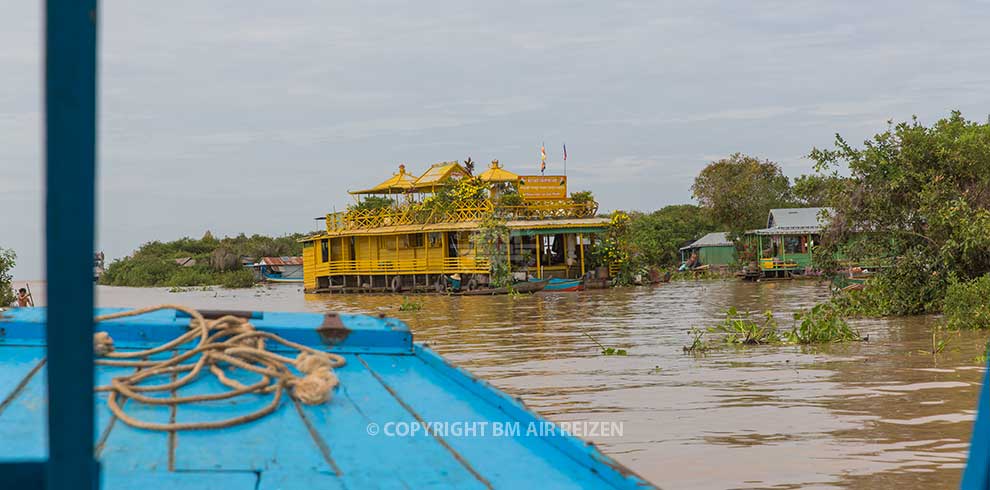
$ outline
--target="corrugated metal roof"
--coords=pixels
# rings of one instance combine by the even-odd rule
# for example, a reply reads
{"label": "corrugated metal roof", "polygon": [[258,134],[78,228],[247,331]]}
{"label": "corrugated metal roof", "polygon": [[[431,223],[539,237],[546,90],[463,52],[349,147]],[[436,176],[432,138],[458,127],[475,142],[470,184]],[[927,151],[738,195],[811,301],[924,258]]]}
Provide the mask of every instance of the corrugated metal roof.
{"label": "corrugated metal roof", "polygon": [[793,228],[822,227],[824,224],[820,218],[823,211],[830,216],[833,212],[832,208],[815,207],[811,208],[793,208],[773,209],[769,211],[767,228]]}
{"label": "corrugated metal roof", "polygon": [[411,189],[416,190],[428,189],[441,183],[451,178],[459,178],[468,176],[466,170],[457,162],[444,162],[433,165],[422,175],[413,182]]}
{"label": "corrugated metal roof", "polygon": [[734,246],[735,244],[727,239],[727,232],[712,232],[714,233],[709,233],[692,243],[680,249],[681,250],[704,247],[727,246]]}
{"label": "corrugated metal roof", "polygon": [[809,234],[820,233],[827,222],[826,216],[833,215],[834,209],[826,207],[815,207],[811,208],[783,208],[770,210],[767,223],[767,228],[749,231],[757,235],[800,234]]}
{"label": "corrugated metal roof", "polygon": [[256,263],[271,266],[303,265],[302,257],[295,257],[283,256],[281,257],[263,257]]}

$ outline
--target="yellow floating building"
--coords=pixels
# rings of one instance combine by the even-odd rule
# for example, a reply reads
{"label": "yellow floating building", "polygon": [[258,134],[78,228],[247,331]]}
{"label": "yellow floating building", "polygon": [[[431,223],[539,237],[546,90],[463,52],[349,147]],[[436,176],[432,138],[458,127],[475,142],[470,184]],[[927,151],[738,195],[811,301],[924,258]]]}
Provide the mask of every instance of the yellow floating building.
{"label": "yellow floating building", "polygon": [[589,252],[597,234],[605,232],[609,219],[596,217],[598,206],[587,192],[568,196],[566,176],[522,176],[512,173],[495,161],[483,172],[474,177],[460,162],[435,163],[419,177],[407,173],[404,166],[387,180],[371,188],[350,192],[357,201],[344,212],[326,214],[326,231],[304,239],[303,260],[306,292],[437,291],[459,286],[464,290],[483,290],[501,286],[506,282],[553,278],[570,279],[584,277],[589,268]]}

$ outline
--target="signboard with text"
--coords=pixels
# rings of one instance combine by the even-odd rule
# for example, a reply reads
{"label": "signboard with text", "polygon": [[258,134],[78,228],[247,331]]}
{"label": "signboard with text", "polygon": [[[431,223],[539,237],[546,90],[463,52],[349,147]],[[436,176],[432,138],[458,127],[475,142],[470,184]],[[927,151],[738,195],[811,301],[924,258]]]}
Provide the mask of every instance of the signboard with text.
{"label": "signboard with text", "polygon": [[534,176],[520,176],[518,189],[521,196],[526,200],[559,200],[566,199],[567,195],[566,176],[551,176],[538,175]]}

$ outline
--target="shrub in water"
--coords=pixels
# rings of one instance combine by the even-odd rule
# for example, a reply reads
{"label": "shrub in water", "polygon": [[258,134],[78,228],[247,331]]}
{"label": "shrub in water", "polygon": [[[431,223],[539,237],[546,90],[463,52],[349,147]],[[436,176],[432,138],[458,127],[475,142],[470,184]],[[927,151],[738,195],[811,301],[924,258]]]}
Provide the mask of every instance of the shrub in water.
{"label": "shrub in water", "polygon": [[978,278],[967,282],[952,280],[947,290],[944,302],[944,311],[946,322],[950,328],[966,328],[981,329],[990,328],[990,274],[986,274]]}

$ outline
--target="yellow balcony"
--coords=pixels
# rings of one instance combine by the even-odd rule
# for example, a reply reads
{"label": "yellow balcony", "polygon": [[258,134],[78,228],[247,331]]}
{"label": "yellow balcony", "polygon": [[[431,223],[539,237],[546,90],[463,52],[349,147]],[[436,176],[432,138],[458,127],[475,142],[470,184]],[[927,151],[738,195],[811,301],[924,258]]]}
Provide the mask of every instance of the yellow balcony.
{"label": "yellow balcony", "polygon": [[452,274],[457,273],[470,274],[489,274],[489,260],[472,257],[449,257],[430,259],[423,258],[411,259],[357,260],[334,261],[329,263],[329,275],[389,275],[412,274]]}
{"label": "yellow balcony", "polygon": [[369,229],[404,225],[449,223],[478,221],[490,214],[509,220],[576,218],[594,217],[599,206],[595,201],[577,203],[569,199],[548,201],[532,201],[516,206],[499,206],[487,199],[456,202],[448,207],[434,206],[430,207],[419,204],[408,204],[403,206],[374,209],[357,209],[344,212],[328,214],[326,218],[327,231],[331,233],[352,230]]}

